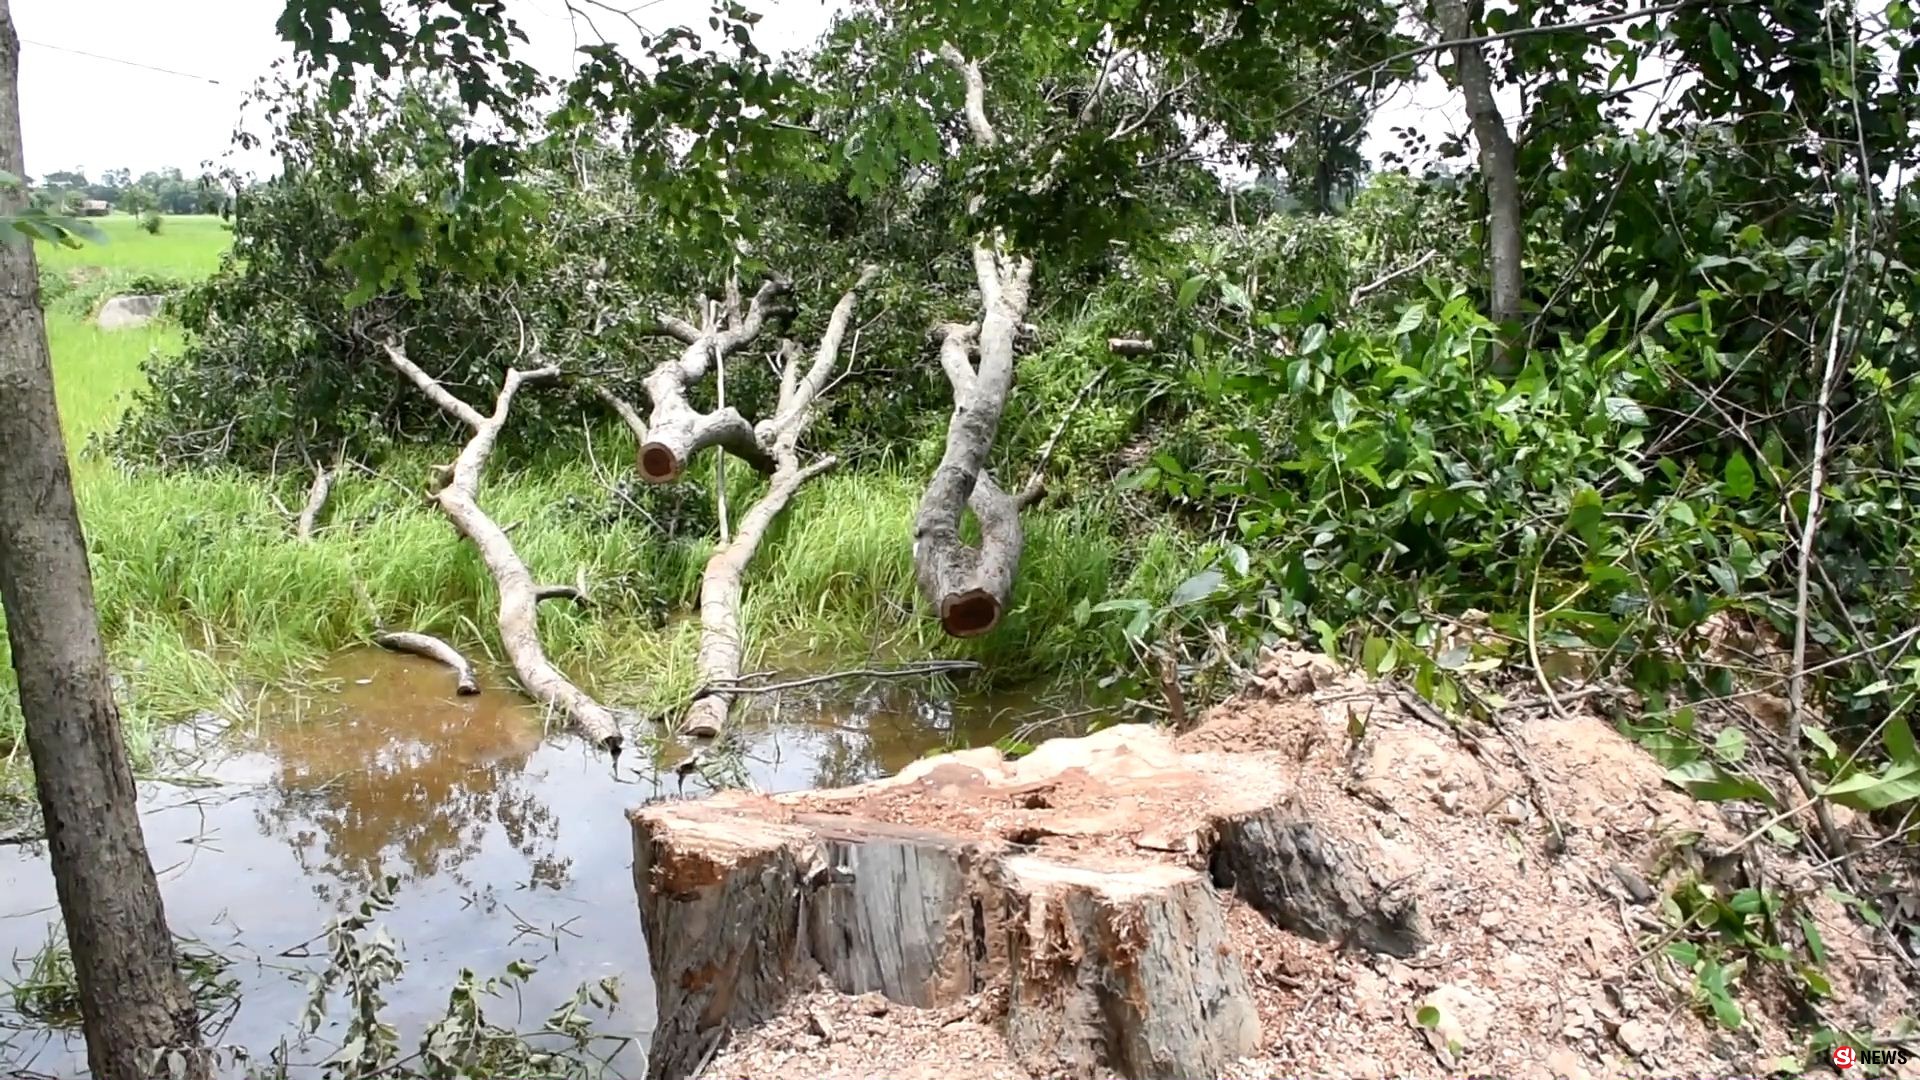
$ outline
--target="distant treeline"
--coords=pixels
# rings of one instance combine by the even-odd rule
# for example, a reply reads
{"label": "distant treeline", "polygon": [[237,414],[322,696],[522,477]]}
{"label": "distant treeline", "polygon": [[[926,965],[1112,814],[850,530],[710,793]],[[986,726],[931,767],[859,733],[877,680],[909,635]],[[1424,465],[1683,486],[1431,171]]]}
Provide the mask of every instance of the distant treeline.
{"label": "distant treeline", "polygon": [[217,213],[227,196],[220,184],[211,176],[187,177],[179,167],[146,172],[136,179],[128,168],[106,170],[96,181],[80,171],[55,171],[44,174],[32,183],[35,202],[47,208],[78,212],[84,203],[106,204],[114,209],[136,214],[154,211],[164,214]]}

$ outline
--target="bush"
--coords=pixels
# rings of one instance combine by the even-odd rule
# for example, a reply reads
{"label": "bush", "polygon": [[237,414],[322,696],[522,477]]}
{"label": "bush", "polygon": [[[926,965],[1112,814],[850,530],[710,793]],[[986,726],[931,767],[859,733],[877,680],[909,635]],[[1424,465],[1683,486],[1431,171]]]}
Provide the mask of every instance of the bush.
{"label": "bush", "polygon": [[161,232],[164,218],[157,211],[148,211],[140,218],[140,227],[150,235],[157,235]]}

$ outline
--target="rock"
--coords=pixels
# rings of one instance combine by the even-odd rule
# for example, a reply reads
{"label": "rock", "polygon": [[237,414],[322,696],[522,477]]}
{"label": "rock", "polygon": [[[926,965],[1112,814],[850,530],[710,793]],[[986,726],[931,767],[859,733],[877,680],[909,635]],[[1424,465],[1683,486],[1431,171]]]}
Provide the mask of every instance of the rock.
{"label": "rock", "polygon": [[1625,892],[1629,900],[1636,905],[1643,905],[1651,902],[1654,898],[1654,893],[1648,884],[1632,867],[1620,862],[1616,862],[1611,865],[1610,870]]}
{"label": "rock", "polygon": [[887,998],[880,993],[870,992],[858,996],[857,1005],[864,1014],[871,1017],[883,1017],[887,1015],[890,1009]]}
{"label": "rock", "polygon": [[114,297],[106,301],[96,318],[96,325],[103,330],[116,330],[141,326],[151,321],[162,309],[165,299],[163,295],[125,295]]}

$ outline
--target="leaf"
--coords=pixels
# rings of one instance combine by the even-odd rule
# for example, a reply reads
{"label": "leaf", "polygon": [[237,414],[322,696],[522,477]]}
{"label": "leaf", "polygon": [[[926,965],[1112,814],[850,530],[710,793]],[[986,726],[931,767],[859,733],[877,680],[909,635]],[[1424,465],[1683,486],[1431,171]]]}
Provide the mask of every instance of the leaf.
{"label": "leaf", "polygon": [[1246,548],[1238,544],[1229,546],[1228,552],[1229,562],[1237,576],[1245,577],[1250,571],[1250,556]]}
{"label": "leaf", "polygon": [[1392,332],[1396,336],[1412,332],[1420,327],[1426,316],[1426,305],[1422,303],[1415,303],[1407,308],[1401,315]]}
{"label": "leaf", "polygon": [[1188,279],[1180,286],[1177,298],[1177,305],[1183,309],[1190,308],[1201,290],[1209,281],[1208,275],[1200,274]]}
{"label": "leaf", "polygon": [[1891,765],[1884,774],[1857,772],[1827,787],[1823,793],[1827,797],[1852,809],[1867,811],[1884,809],[1920,798],[1920,769],[1920,765],[1907,763]]}
{"label": "leaf", "polygon": [[1302,355],[1310,355],[1320,350],[1326,344],[1328,337],[1327,329],[1323,324],[1315,323],[1307,328],[1301,340],[1298,352]]}
{"label": "leaf", "polygon": [[1251,311],[1253,306],[1250,298],[1245,289],[1236,283],[1230,282],[1222,282],[1220,286],[1223,300],[1229,305],[1242,311]]}
{"label": "leaf", "polygon": [[1169,602],[1170,607],[1178,607],[1196,603],[1207,598],[1219,590],[1224,581],[1224,575],[1219,571],[1210,569],[1191,576],[1174,589]]}
{"label": "leaf", "polygon": [[1736,450],[1729,456],[1723,471],[1726,493],[1733,498],[1743,500],[1752,495],[1755,489],[1755,473],[1749,462],[1740,451]]}
{"label": "leaf", "polygon": [[1648,422],[1647,416],[1640,404],[1631,398],[1622,396],[1609,396],[1604,399],[1604,405],[1608,418],[1614,421],[1634,426],[1645,426]]}
{"label": "leaf", "polygon": [[1332,397],[1331,406],[1337,428],[1343,431],[1349,427],[1354,416],[1355,400],[1352,394],[1344,387],[1337,387]]}
{"label": "leaf", "polygon": [[1657,282],[1650,282],[1642,292],[1636,304],[1635,321],[1637,323],[1644,318],[1647,312],[1652,306],[1657,296],[1658,290]]}
{"label": "leaf", "polygon": [[1737,762],[1743,759],[1748,749],[1748,741],[1744,732],[1736,727],[1730,727],[1722,730],[1715,740],[1714,752],[1722,761]]}
{"label": "leaf", "polygon": [[1444,670],[1460,670],[1471,657],[1471,650],[1465,645],[1454,645],[1443,651],[1437,656],[1435,662],[1438,667]]}
{"label": "leaf", "polygon": [[1709,37],[1712,48],[1726,74],[1731,78],[1739,78],[1741,65],[1729,33],[1721,22],[1715,21],[1709,24]]}
{"label": "leaf", "polygon": [[1888,752],[1890,760],[1898,764],[1920,767],[1920,748],[1916,748],[1915,738],[1904,716],[1895,715],[1888,718],[1883,736]]}
{"label": "leaf", "polygon": [[1894,29],[1903,31],[1909,28],[1913,22],[1912,10],[1906,0],[1893,0],[1886,9],[1886,13],[1890,26]]}
{"label": "leaf", "polygon": [[1422,1006],[1417,1010],[1415,1019],[1419,1026],[1430,1030],[1437,1029],[1441,1018],[1439,1009],[1431,1004]]}

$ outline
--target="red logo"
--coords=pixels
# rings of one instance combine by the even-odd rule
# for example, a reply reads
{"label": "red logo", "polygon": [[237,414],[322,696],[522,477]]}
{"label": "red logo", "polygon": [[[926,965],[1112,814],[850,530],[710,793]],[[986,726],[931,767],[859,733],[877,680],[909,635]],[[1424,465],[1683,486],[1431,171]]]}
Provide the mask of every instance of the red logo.
{"label": "red logo", "polygon": [[1839,1045],[1832,1050],[1832,1057],[1833,1063],[1838,1069],[1845,1070],[1854,1067],[1857,1063],[1858,1059],[1856,1051],[1851,1046]]}

